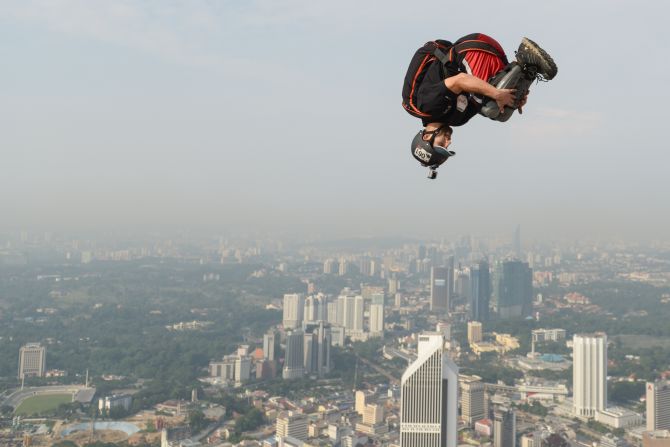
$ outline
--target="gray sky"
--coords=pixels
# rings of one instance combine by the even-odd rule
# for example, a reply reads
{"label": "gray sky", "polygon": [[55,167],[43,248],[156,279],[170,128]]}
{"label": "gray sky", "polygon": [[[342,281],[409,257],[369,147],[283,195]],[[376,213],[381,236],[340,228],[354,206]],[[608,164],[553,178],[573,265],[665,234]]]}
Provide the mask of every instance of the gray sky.
{"label": "gray sky", "polygon": [[[344,235],[404,234],[435,237],[464,232],[510,231],[520,222],[526,234],[574,236],[612,234],[667,238],[670,221],[669,155],[665,138],[669,100],[668,7],[663,2],[610,0],[545,2],[529,1],[469,2],[426,1],[422,2],[342,0],[175,1],[1,0],[0,5],[0,157],[0,226],[39,226],[61,228],[153,228],[165,226],[205,227],[288,228]],[[523,35],[533,38],[552,54],[560,70],[553,82],[533,86],[525,113],[501,124],[478,116],[455,132],[453,146],[458,155],[441,168],[438,179],[430,182],[409,153],[409,143],[421,124],[402,110],[400,92],[405,69],[414,50],[429,39],[454,39],[471,32],[484,32],[498,38],[510,58]]]}

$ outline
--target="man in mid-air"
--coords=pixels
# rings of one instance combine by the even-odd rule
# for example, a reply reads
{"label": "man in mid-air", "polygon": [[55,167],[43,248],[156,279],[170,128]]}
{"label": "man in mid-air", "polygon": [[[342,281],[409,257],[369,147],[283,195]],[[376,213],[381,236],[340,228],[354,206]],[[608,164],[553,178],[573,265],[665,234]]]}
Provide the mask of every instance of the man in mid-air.
{"label": "man in mid-air", "polygon": [[436,168],[455,152],[447,150],[451,141],[452,127],[466,124],[475,114],[481,114],[494,120],[506,121],[516,109],[521,113],[527,99],[528,89],[534,80],[551,80],[557,73],[556,64],[546,52],[530,39],[524,38],[516,53],[516,60],[509,63],[501,45],[494,39],[484,34],[476,33],[465,36],[453,43],[442,40],[429,42],[415,52],[405,77],[403,88],[403,106],[408,113],[422,120],[424,128],[415,137],[412,143],[412,154],[421,164],[430,168],[429,178],[436,178]]}

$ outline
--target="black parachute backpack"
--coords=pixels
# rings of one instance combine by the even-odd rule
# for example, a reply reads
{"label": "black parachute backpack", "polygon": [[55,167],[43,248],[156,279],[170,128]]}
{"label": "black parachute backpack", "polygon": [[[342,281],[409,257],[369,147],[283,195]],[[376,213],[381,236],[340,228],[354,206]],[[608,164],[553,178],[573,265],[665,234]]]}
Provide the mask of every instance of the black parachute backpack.
{"label": "black parachute backpack", "polygon": [[423,80],[429,66],[437,60],[445,65],[450,62],[451,50],[454,46],[451,42],[443,40],[436,40],[425,44],[415,52],[410,62],[404,81],[402,93],[403,102],[402,104],[404,109],[413,116],[419,118],[423,118],[431,116],[420,111],[416,105],[416,91]]}
{"label": "black parachute backpack", "polygon": [[497,55],[507,66],[507,59],[505,55],[484,39],[489,37],[479,33],[473,33],[461,38],[454,43],[444,40],[429,41],[415,52],[410,62],[404,81],[402,93],[403,103],[403,108],[413,116],[421,119],[430,117],[430,114],[422,112],[416,105],[416,93],[429,67],[435,62],[443,64],[443,73],[459,71],[465,52],[472,50],[485,51]]}

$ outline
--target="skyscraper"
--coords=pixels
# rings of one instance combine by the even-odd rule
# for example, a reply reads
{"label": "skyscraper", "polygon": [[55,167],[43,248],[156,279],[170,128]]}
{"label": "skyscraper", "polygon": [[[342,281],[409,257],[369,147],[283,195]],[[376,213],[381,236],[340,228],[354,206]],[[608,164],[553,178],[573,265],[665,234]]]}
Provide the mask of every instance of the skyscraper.
{"label": "skyscraper", "polygon": [[448,271],[447,267],[431,267],[430,294],[430,310],[434,312],[444,312],[448,311],[449,301],[450,295],[448,291]]}
{"label": "skyscraper", "polygon": [[476,266],[471,269],[470,276],[471,285],[470,302],[470,319],[484,322],[489,320],[489,306],[491,295],[491,283],[489,265],[487,261],[483,260]]}
{"label": "skyscraper", "polygon": [[654,382],[648,382],[646,389],[646,400],[647,420],[646,427],[648,431],[665,430],[670,430],[670,381],[665,380]]}
{"label": "skyscraper", "polygon": [[285,294],[283,301],[283,325],[285,329],[299,328],[302,323],[304,310],[304,298],[302,294]]}
{"label": "skyscraper", "polygon": [[594,417],[596,412],[607,408],[607,336],[603,332],[593,334],[575,334],[573,338],[573,391],[574,415],[580,417]]}
{"label": "skyscraper", "polygon": [[294,330],[286,334],[286,346],[284,367],[282,373],[282,377],[285,379],[292,379],[304,377],[304,334],[302,330]]}
{"label": "skyscraper", "polygon": [[515,447],[516,441],[516,416],[513,409],[504,407],[498,407],[494,412],[494,440],[493,447]]}
{"label": "skyscraper", "polygon": [[28,343],[20,348],[19,355],[18,375],[19,379],[23,379],[26,377],[43,377],[45,371],[46,349],[45,347],[38,343]]}
{"label": "skyscraper", "polygon": [[500,294],[498,301],[498,313],[501,318],[505,318],[523,316],[530,316],[532,313],[532,271],[527,264],[519,261],[506,261],[503,264]]}
{"label": "skyscraper", "polygon": [[374,303],[370,305],[370,321],[369,325],[370,335],[374,337],[383,337],[384,329],[384,304],[374,304]]}
{"label": "skyscraper", "polygon": [[275,332],[269,332],[264,335],[263,340],[263,354],[264,358],[274,362],[275,358]]}
{"label": "skyscraper", "polygon": [[483,384],[480,380],[476,380],[468,378],[461,382],[461,411],[463,419],[471,426],[477,421],[486,417],[485,410],[485,389]]}
{"label": "skyscraper", "polygon": [[305,323],[303,351],[304,360],[303,364],[305,373],[311,374],[315,373],[320,377],[322,377],[331,371],[331,358],[330,356],[332,341],[330,325],[320,320],[318,323]]}
{"label": "skyscraper", "polygon": [[337,323],[345,328],[347,333],[359,332],[363,332],[363,326],[364,300],[361,295],[354,296],[350,295],[342,295],[338,297],[337,314]]}
{"label": "skyscraper", "polygon": [[417,360],[412,363],[403,374],[401,381],[400,440],[400,447],[457,447],[458,368],[449,357],[444,347],[445,341],[443,335],[438,333],[424,333],[419,336]]}

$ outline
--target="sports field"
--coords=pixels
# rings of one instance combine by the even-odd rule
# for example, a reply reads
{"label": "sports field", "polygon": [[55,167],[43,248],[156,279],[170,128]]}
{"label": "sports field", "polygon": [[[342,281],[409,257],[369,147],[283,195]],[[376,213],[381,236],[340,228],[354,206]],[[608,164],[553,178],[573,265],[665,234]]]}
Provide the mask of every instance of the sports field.
{"label": "sports field", "polygon": [[60,404],[72,402],[72,394],[50,394],[48,395],[40,395],[27,398],[19,405],[15,412],[18,415],[27,415],[38,414],[56,409]]}

